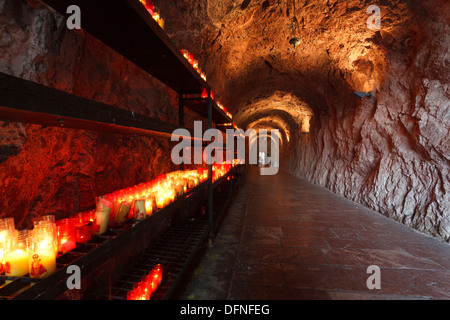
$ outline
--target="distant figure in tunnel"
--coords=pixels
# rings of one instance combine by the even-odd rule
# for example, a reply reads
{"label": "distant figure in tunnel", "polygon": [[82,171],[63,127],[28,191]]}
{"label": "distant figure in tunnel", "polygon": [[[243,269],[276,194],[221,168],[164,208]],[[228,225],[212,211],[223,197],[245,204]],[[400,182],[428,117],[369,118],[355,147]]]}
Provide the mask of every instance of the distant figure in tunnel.
{"label": "distant figure in tunnel", "polygon": [[265,166],[269,164],[269,161],[267,156],[265,152],[259,152],[259,158],[258,163],[259,161],[259,166]]}

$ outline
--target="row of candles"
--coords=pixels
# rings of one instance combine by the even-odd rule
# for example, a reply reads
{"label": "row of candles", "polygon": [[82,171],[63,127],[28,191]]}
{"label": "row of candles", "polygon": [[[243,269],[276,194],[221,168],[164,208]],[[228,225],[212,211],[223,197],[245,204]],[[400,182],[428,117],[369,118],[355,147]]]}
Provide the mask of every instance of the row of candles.
{"label": "row of candles", "polygon": [[180,50],[182,54],[188,61],[192,66],[200,75],[203,80],[206,81],[206,76],[204,72],[203,73],[201,69],[199,66],[198,60],[194,59],[194,54],[185,49],[181,49],[183,50]]}
{"label": "row of candles", "polygon": [[[154,6],[153,1],[149,0],[139,0],[145,7],[146,9],[152,17],[159,25],[163,30],[164,28],[164,19],[161,17],[160,12],[158,7]],[[180,50],[183,55],[193,67],[200,75],[203,80],[206,81],[206,76],[199,66],[198,60],[194,59],[194,57],[192,53],[185,49],[181,49],[183,50]]]}
{"label": "row of candles", "polygon": [[[232,119],[232,115],[231,113],[227,111],[226,107],[223,106],[220,102],[216,101],[216,105],[231,119]],[[201,98],[208,98],[208,93],[206,89],[204,87],[200,95]],[[183,98],[198,98],[198,95],[196,94],[185,94],[184,93]],[[211,99],[214,100],[214,92],[215,91],[211,90]],[[234,125],[237,130],[237,127],[233,121],[233,127]]]}
{"label": "row of candles", "polygon": [[[155,21],[159,24],[162,29],[164,29],[164,20],[161,16],[158,7],[154,6],[153,1],[149,0],[139,0],[145,7]],[[182,54],[192,66],[200,75],[203,80],[206,81],[206,75],[199,66],[199,61],[194,58],[194,54],[185,49],[180,50]],[[231,113],[227,112],[225,107],[218,102],[217,103],[218,107],[224,111],[231,120],[232,116]],[[204,97],[206,91],[205,89],[201,96]],[[214,99],[213,92],[211,91],[212,98]],[[207,98],[207,93],[206,96]]]}
{"label": "row of candles", "polygon": [[[43,216],[33,221],[33,230],[16,230],[13,218],[0,218],[0,273],[9,276],[21,277],[28,274],[33,278],[44,278],[56,271],[56,259],[58,255],[73,250],[77,243],[84,243],[89,241],[92,235],[100,235],[106,232],[108,228],[121,227],[128,219],[142,220],[168,205],[188,190],[207,180],[208,176],[208,170],[203,168],[194,170],[177,171],[162,175],[151,181],[98,197],[95,209],[74,214],[68,218],[58,220],[52,215]],[[231,164],[213,164],[213,182],[226,174],[231,168],[240,162],[236,161]]]}
{"label": "row of candles", "polygon": [[[227,110],[220,102],[216,101],[217,106],[223,111],[224,111],[229,118],[232,119],[232,114],[229,112]],[[202,98],[206,98],[208,97],[208,93],[207,93],[206,89],[203,88],[201,95]],[[211,97],[214,101],[214,93],[212,89],[211,92]]]}
{"label": "row of candles", "polygon": [[127,292],[127,300],[150,300],[151,294],[153,294],[162,281],[163,269],[162,264],[156,264],[148,274],[142,277],[140,281],[134,284],[132,289]]}
{"label": "row of candles", "polygon": [[44,278],[56,271],[56,258],[58,251],[58,234],[62,234],[62,229],[65,227],[61,227],[55,223],[54,216],[48,215],[33,221],[34,227],[32,230],[16,230],[13,218],[6,218],[0,219],[0,273],[4,273],[8,276],[15,276],[19,277],[28,274],[33,278]]}
{"label": "row of candles", "polygon": [[154,6],[153,1],[149,0],[139,0],[145,7],[146,9],[152,17],[159,25],[163,30],[164,28],[164,19],[161,17],[160,12],[158,7]]}
{"label": "row of candles", "polygon": [[[149,0],[139,0],[145,7],[146,9],[152,17],[159,25],[163,30],[164,28],[164,19],[161,17],[160,12],[158,7],[154,6],[153,1]],[[180,50],[183,55],[204,80],[205,82],[206,80],[206,76],[204,72],[203,73],[199,66],[198,60],[194,59],[194,57],[192,53],[191,54],[188,50],[182,49],[184,50]]]}

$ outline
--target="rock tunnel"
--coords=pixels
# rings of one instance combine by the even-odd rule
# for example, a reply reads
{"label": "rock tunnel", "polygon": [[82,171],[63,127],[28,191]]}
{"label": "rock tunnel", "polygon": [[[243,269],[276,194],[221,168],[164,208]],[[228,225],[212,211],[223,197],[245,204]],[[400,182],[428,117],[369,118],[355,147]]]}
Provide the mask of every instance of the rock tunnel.
{"label": "rock tunnel", "polygon": [[[321,188],[368,210],[443,244],[447,255],[450,236],[449,166],[450,162],[450,54],[450,5],[447,1],[367,0],[199,0],[150,1],[116,0],[127,8],[122,22],[120,13],[111,9],[106,1],[100,1],[105,13],[96,20],[84,0],[79,0],[81,28],[68,28],[70,14],[52,0],[0,0],[0,71],[3,77],[13,77],[98,103],[113,106],[130,113],[134,121],[135,113],[162,122],[172,128],[182,125],[189,127],[199,116],[195,111],[178,109],[184,92],[178,92],[146,70],[154,58],[146,58],[153,47],[143,30],[136,43],[128,42],[125,25],[132,24],[129,15],[146,22],[142,29],[149,27],[171,49],[162,55],[176,56],[183,48],[193,55],[214,95],[213,100],[223,105],[237,128],[278,132],[279,173],[306,183],[312,187],[291,187],[292,197],[281,198],[299,202],[289,209],[289,218],[301,206],[308,189]],[[99,196],[144,183],[180,169],[171,159],[172,140],[166,136],[141,134],[134,128],[132,134],[91,130],[84,126],[67,129],[60,117],[58,125],[50,125],[45,121],[14,119],[16,104],[7,99],[0,102],[0,218],[13,217],[17,229],[30,229],[37,218],[48,215],[61,219],[96,208]],[[270,225],[249,225],[243,229],[267,239],[267,232],[285,244],[293,239],[278,214],[275,220],[264,218]],[[153,15],[157,9],[164,22],[160,28],[147,21],[145,6],[151,3]],[[256,191],[246,191],[244,184],[244,192],[252,206],[265,198]],[[250,184],[258,191],[258,183],[283,186],[283,182],[272,182],[249,176]],[[198,201],[189,207],[203,214],[211,207]],[[311,212],[300,227],[309,229],[308,220],[316,221]],[[117,32],[110,36],[101,25],[102,21]],[[2,82],[2,96],[13,92]],[[450,298],[448,280],[441,293]],[[168,70],[161,78],[178,78]],[[183,169],[199,170],[199,165],[186,165]],[[93,276],[85,284],[96,284],[97,277]],[[334,232],[331,239],[346,240]],[[100,37],[90,30],[103,30]],[[320,207],[311,210],[321,216]],[[319,248],[323,255],[330,248]],[[203,118],[204,127],[210,124]],[[83,298],[84,291],[75,298]]]}

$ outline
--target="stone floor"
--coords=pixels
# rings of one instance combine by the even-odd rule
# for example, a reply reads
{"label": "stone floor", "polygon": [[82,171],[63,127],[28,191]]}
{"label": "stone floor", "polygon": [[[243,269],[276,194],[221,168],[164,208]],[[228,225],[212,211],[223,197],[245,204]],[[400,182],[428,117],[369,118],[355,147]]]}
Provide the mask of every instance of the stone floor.
{"label": "stone floor", "polygon": [[[246,300],[267,299],[271,300],[334,299],[450,299],[450,245],[418,232],[331,192],[281,171],[276,176],[260,176],[257,168],[250,168],[247,172],[247,181],[231,207],[211,247],[207,247],[189,274],[187,285],[181,289],[176,298],[187,300]],[[380,268],[380,289],[368,289],[367,279],[373,275],[366,270],[373,264]]]}

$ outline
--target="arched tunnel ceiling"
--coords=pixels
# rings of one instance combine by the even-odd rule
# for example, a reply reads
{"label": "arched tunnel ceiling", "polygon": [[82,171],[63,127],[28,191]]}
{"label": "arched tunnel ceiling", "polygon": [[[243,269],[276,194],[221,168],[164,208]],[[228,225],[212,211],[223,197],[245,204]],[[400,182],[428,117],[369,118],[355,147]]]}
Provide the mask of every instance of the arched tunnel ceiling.
{"label": "arched tunnel ceiling", "polygon": [[[259,97],[240,109],[234,118],[237,123],[244,128],[253,128],[255,124],[263,120],[267,123],[272,122],[273,126],[272,127],[283,131],[289,138],[296,133],[306,119],[310,119],[313,115],[312,109],[298,98],[298,97],[290,93],[276,92],[267,97]],[[261,124],[259,126],[261,129]]]}
{"label": "arched tunnel ceiling", "polygon": [[288,142],[290,141],[291,133],[291,129],[289,129],[283,119],[282,119],[277,116],[274,117],[270,116],[266,116],[268,117],[263,117],[251,123],[247,128],[257,130],[261,129],[265,129],[269,130],[274,129],[279,130],[280,134],[280,141],[283,142],[285,141]]}
{"label": "arched tunnel ceiling", "polygon": [[[178,42],[179,46],[193,52],[198,59],[200,67],[205,71],[218,100],[235,115],[235,122],[243,128],[260,118],[268,116],[267,109],[285,110],[300,129],[303,117],[316,115],[330,106],[337,96],[349,95],[353,91],[371,91],[380,87],[387,64],[385,43],[393,39],[391,35],[409,31],[399,26],[410,16],[404,13],[409,9],[405,1],[382,1],[378,3],[383,17],[383,29],[379,31],[368,28],[366,23],[370,15],[366,10],[374,2],[353,0],[346,1],[330,0],[324,1],[302,0],[201,0],[197,1],[177,0],[168,4],[161,3],[162,11],[166,13],[167,31]],[[295,47],[289,42],[294,36],[300,39],[300,44]]]}

